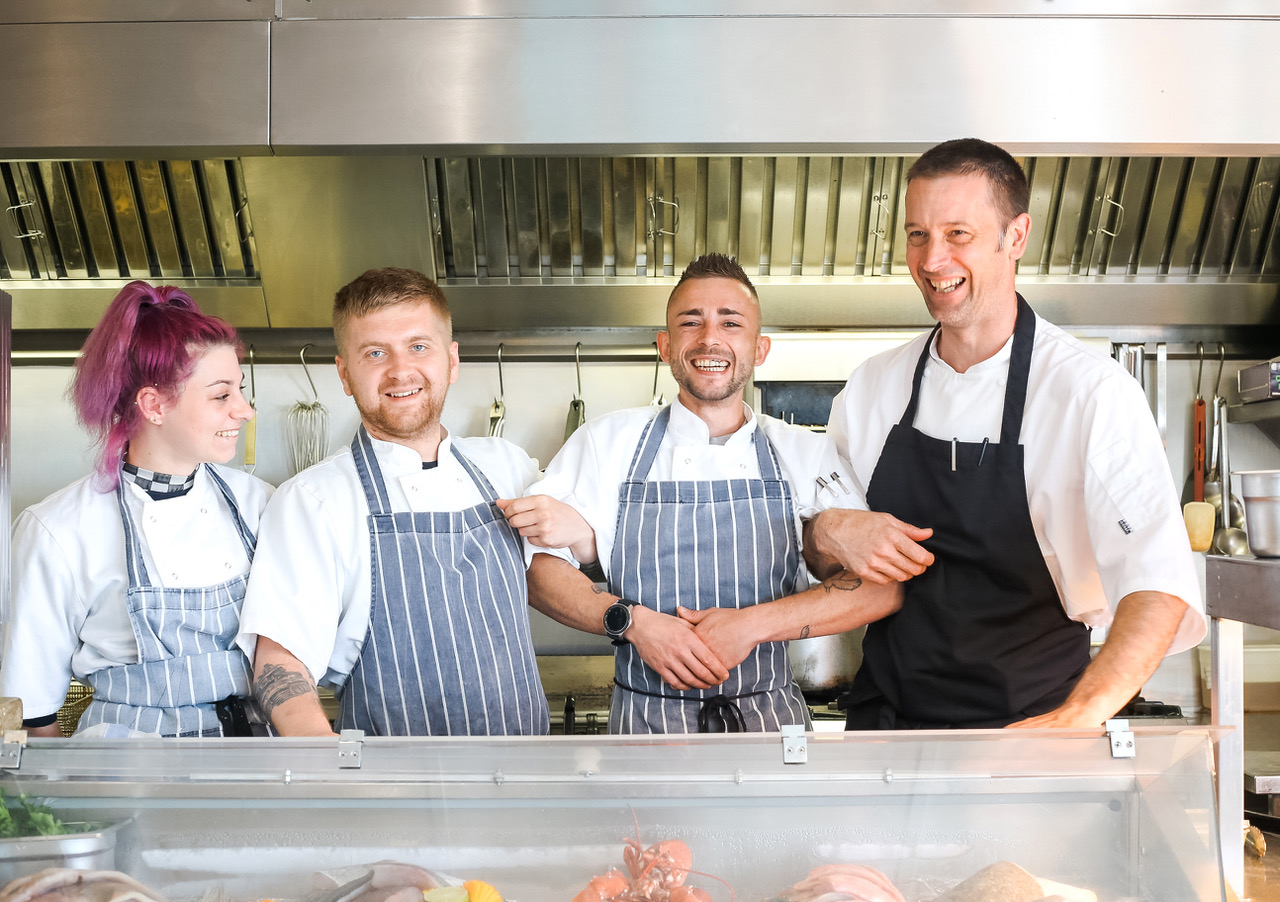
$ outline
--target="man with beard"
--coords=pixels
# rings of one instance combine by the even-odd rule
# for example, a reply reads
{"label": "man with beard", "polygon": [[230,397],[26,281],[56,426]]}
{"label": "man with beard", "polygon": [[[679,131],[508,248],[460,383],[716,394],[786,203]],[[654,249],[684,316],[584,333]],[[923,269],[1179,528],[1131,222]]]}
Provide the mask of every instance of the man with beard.
{"label": "man with beard", "polygon": [[[448,387],[457,380],[459,360],[446,301],[438,286],[419,272],[389,268],[367,272],[336,293],[333,315],[339,377],[360,412],[361,424],[350,446],[281,485],[264,516],[237,640],[254,661],[255,693],[281,735],[332,735],[315,689],[318,681],[338,688],[340,707],[336,728],[357,728],[374,735],[546,734],[550,719],[532,647],[521,541],[500,511],[497,499],[519,497],[537,474],[537,465],[520,448],[499,438],[455,438],[439,423]],[[541,503],[532,526],[548,540],[591,543],[587,525],[564,505]]]}
{"label": "man with beard", "polygon": [[[800,552],[800,521],[834,502],[833,492],[821,492],[814,478],[843,471],[825,436],[754,413],[742,400],[743,387],[770,350],[754,286],[734,259],[711,253],[691,262],[668,299],[665,330],[657,333],[658,349],[680,387],[670,407],[623,410],[597,418],[575,432],[530,491],[565,501],[592,527],[595,543],[575,542],[569,554],[534,547],[529,574],[530,604],[570,627],[611,637],[615,646],[615,684],[610,719],[610,732],[683,732],[768,731],[805,722],[806,709],[789,667],[785,640],[847,631],[896,610],[901,598],[899,585],[869,586],[843,572],[812,589]],[[525,524],[514,503],[506,513],[533,546],[570,544]],[[608,591],[573,567],[599,560]],[[543,503],[525,500],[533,513]]]}

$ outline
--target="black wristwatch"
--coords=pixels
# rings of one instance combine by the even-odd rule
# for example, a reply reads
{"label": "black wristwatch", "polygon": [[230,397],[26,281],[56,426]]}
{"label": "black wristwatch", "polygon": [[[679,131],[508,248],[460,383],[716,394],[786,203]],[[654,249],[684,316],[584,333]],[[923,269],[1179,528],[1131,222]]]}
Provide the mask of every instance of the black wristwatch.
{"label": "black wristwatch", "polygon": [[603,624],[605,633],[611,640],[613,645],[618,646],[629,644],[623,636],[632,625],[632,617],[631,608],[639,602],[621,598],[608,607],[603,616]]}

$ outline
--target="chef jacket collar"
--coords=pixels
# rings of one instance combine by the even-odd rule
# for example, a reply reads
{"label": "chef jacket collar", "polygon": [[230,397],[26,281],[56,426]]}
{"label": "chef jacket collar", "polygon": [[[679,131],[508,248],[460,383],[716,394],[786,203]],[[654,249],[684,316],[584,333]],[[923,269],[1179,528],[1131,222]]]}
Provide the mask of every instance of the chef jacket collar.
{"label": "chef jacket collar", "polygon": [[[382,440],[369,436],[385,478],[398,478],[424,472],[420,454],[414,449],[399,443]],[[437,463],[451,453],[452,438],[446,427],[441,426],[442,437],[437,452]]]}
{"label": "chef jacket collar", "polygon": [[[677,444],[688,445],[711,445],[711,439],[708,424],[682,404],[678,398],[671,402],[671,414],[668,426],[668,433]],[[745,422],[739,429],[730,435],[724,446],[731,448],[743,446],[751,442],[757,426],[757,421],[751,408],[743,402]]]}
{"label": "chef jacket collar", "polygon": [[1000,349],[990,357],[969,367],[964,374],[958,373],[943,359],[939,355],[936,347],[940,332],[930,340],[929,351],[931,362],[944,368],[947,373],[952,375],[963,376],[973,373],[982,373],[989,370],[1006,369],[1011,356],[1012,348],[1014,339],[1012,334]]}

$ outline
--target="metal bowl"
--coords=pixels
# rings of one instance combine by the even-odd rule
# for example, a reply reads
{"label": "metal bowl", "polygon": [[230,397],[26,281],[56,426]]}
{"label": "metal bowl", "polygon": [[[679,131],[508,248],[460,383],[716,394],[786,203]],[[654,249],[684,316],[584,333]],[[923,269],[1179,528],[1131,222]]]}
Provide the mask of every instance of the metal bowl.
{"label": "metal bowl", "polygon": [[1249,546],[1251,551],[1258,557],[1280,557],[1280,470],[1237,471],[1241,479]]}

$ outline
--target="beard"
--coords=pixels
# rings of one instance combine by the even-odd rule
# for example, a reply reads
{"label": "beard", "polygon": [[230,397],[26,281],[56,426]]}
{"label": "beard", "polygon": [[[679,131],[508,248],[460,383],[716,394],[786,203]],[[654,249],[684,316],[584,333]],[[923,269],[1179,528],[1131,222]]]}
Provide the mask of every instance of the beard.
{"label": "beard", "polygon": [[392,408],[385,401],[382,393],[378,394],[375,404],[369,405],[356,396],[355,401],[362,420],[371,433],[375,432],[388,438],[407,441],[415,440],[439,425],[445,399],[445,392],[436,392],[431,384],[422,386],[422,392],[416,405],[404,405],[399,409]]}
{"label": "beard", "polygon": [[702,374],[682,357],[672,359],[671,366],[672,376],[683,391],[699,401],[710,403],[721,402],[742,394],[744,386],[751,376],[752,369],[750,365],[739,362],[732,352],[709,355],[700,349],[685,355],[689,357],[706,356],[722,356],[729,359],[732,376],[727,384],[722,387],[701,388],[697,383],[697,377]]}

